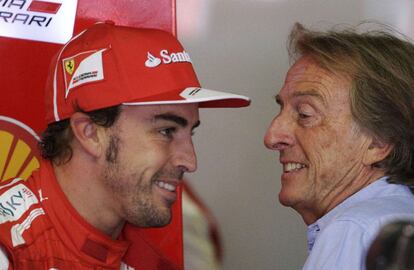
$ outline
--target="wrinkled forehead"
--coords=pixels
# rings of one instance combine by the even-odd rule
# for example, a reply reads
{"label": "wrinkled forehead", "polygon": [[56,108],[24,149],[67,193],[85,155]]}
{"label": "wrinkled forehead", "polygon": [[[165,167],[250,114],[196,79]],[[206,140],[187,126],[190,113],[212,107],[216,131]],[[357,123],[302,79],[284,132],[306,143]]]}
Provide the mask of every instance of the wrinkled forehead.
{"label": "wrinkled forehead", "polygon": [[325,102],[329,102],[330,97],[340,97],[343,99],[349,97],[349,92],[351,85],[350,80],[338,74],[329,71],[323,68],[310,58],[308,57],[302,57],[296,61],[292,67],[289,70],[286,76],[284,85],[278,95],[288,98],[297,95],[297,92],[310,92],[319,93],[325,100]]}
{"label": "wrinkled forehead", "polygon": [[315,81],[313,82],[323,81],[332,82],[337,80],[341,77],[323,68],[319,65],[314,60],[309,57],[301,57],[294,63],[288,71],[286,76],[285,83],[291,83],[305,81]]}

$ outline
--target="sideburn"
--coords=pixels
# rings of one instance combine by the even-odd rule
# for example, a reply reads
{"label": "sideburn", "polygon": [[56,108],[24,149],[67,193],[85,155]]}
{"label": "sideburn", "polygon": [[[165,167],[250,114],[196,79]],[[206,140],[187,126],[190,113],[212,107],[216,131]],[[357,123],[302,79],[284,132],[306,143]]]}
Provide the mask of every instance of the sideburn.
{"label": "sideburn", "polygon": [[119,138],[115,135],[110,135],[110,138],[108,147],[105,154],[106,160],[109,163],[115,164],[117,160],[118,156],[119,148]]}

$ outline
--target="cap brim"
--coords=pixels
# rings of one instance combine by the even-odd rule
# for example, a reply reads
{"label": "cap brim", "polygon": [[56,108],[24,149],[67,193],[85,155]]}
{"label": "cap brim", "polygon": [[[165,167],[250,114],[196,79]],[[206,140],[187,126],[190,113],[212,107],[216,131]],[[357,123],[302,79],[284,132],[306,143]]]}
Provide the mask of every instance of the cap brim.
{"label": "cap brim", "polygon": [[137,101],[123,103],[123,105],[156,105],[179,104],[199,103],[199,106],[205,108],[216,108],[233,107],[233,108],[249,106],[251,101],[250,98],[245,96],[224,92],[202,88],[194,87],[190,87],[180,91],[174,91],[150,97],[145,98],[145,100],[141,100]]}

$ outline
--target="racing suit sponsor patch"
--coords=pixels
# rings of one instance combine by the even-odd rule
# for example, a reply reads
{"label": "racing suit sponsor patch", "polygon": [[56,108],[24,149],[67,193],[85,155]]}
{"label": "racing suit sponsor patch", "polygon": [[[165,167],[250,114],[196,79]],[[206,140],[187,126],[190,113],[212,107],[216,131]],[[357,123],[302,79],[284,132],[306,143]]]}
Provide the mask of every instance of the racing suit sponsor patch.
{"label": "racing suit sponsor patch", "polygon": [[30,228],[31,225],[34,219],[36,219],[38,216],[46,214],[42,208],[37,208],[33,210],[32,210],[26,219],[20,224],[15,224],[11,229],[11,236],[13,247],[27,243],[23,237],[23,233]]}
{"label": "racing suit sponsor patch", "polygon": [[102,53],[109,48],[105,48],[97,51],[91,51],[83,52],[71,57],[63,59],[63,65],[64,77],[66,89],[65,94],[66,99],[70,93],[72,89],[87,83],[102,81],[104,78],[104,71],[103,66]]}
{"label": "racing suit sponsor patch", "polygon": [[0,195],[0,224],[7,222],[15,221],[19,219],[30,207],[38,202],[38,200],[34,194],[26,185],[22,184],[18,184]]}

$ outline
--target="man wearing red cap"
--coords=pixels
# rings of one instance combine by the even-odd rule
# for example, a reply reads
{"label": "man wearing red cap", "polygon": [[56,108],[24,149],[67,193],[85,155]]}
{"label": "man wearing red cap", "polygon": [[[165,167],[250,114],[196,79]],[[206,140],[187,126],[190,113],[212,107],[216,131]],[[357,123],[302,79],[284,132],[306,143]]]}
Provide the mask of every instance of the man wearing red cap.
{"label": "man wearing red cap", "polygon": [[241,107],[249,105],[250,101],[247,97],[205,89],[201,88],[193,69],[189,55],[172,35],[159,30],[123,27],[100,22],[76,36],[61,49],[52,65],[47,84],[46,102],[48,127],[42,136],[41,147],[44,158],[39,169],[26,181],[14,179],[3,182],[0,188],[0,269],[134,269],[121,262],[128,247],[126,242],[116,240],[126,222],[142,227],[159,227],[168,224],[171,218],[171,206],[176,198],[176,187],[181,181],[184,173],[196,171],[196,158],[192,141],[192,133],[199,123],[198,107]]}

